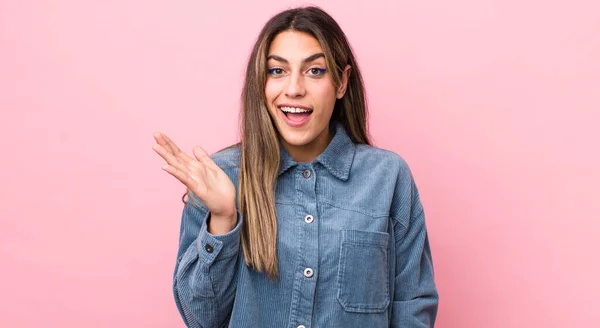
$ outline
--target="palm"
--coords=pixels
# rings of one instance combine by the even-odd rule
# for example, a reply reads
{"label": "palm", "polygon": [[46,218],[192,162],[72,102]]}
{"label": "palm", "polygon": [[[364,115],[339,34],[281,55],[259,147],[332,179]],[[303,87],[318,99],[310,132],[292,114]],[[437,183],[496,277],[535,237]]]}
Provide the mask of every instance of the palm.
{"label": "palm", "polygon": [[[212,167],[207,164],[204,170],[197,170],[196,173],[190,176],[190,183],[186,185],[194,194],[198,196],[212,213],[219,214],[227,213],[230,209],[231,203],[235,201],[235,187],[229,178],[222,169],[215,165]],[[207,157],[209,161],[211,158]]]}
{"label": "palm", "polygon": [[232,216],[235,212],[235,187],[229,178],[221,168],[216,165],[204,150],[200,147],[194,147],[194,153],[195,159],[183,152],[164,134],[158,133],[154,135],[157,144],[152,148],[168,163],[162,168],[180,181],[202,201],[212,214],[222,216]]}

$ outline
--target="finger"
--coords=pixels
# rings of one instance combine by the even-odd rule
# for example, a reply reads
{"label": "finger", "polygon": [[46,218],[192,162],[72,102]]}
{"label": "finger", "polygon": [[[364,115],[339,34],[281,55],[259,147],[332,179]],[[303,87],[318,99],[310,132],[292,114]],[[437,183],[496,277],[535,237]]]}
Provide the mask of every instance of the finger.
{"label": "finger", "polygon": [[186,172],[179,169],[173,166],[167,164],[167,165],[162,166],[162,169],[176,178],[187,187],[191,189],[192,189],[192,187],[195,183],[191,175],[190,175]]}
{"label": "finger", "polygon": [[163,147],[168,151],[172,153],[172,151],[166,139],[164,134],[160,132],[157,132],[153,135],[157,143]]}
{"label": "finger", "polygon": [[159,144],[155,144],[152,149],[159,154],[168,164],[178,169],[186,172],[190,170],[189,166],[181,159],[177,157],[168,151],[164,147]]}
{"label": "finger", "polygon": [[161,132],[156,132],[152,134],[154,135],[153,136],[155,140],[156,140],[158,144],[159,142],[160,141],[164,139],[163,137],[163,133]]}
{"label": "finger", "polygon": [[156,132],[155,137],[156,141],[168,151],[173,154],[176,155],[181,151],[179,147],[165,134],[160,132]]}
{"label": "finger", "polygon": [[201,190],[206,190],[206,187],[202,179],[197,179],[192,175],[187,173],[172,166],[168,165],[163,165],[162,169],[176,178],[181,182],[189,189],[194,191],[197,196],[202,198],[202,194]]}
{"label": "finger", "polygon": [[182,151],[176,156],[165,150],[165,148],[157,144],[155,144],[153,148],[169,165],[182,172],[195,180],[203,180],[203,178],[206,174],[206,166],[199,161],[196,160]]}
{"label": "finger", "polygon": [[[160,132],[158,136],[162,143],[158,143],[178,158],[184,163],[190,166],[194,165],[195,160],[185,152],[181,151],[179,147],[166,135]],[[207,153],[203,150],[202,150],[205,154]]]}
{"label": "finger", "polygon": [[196,160],[186,153],[182,151],[174,155],[181,160],[189,166],[193,166],[197,164],[201,164]]}
{"label": "finger", "polygon": [[197,146],[193,148],[193,153],[197,160],[201,163],[207,166],[212,168],[216,168],[217,166],[207,153],[202,147],[198,146]]}
{"label": "finger", "polygon": [[166,142],[166,145],[171,149],[174,154],[181,152],[181,151],[179,148],[167,135],[163,134],[162,135],[163,137]]}

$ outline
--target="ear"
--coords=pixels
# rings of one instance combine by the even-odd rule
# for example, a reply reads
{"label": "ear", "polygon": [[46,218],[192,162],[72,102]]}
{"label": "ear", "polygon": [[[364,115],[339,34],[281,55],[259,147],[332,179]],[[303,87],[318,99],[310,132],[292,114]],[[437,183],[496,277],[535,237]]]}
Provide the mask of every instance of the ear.
{"label": "ear", "polygon": [[344,70],[342,74],[340,86],[338,88],[337,93],[336,95],[337,99],[341,99],[345,94],[347,88],[349,77],[351,70],[351,66],[347,65]]}

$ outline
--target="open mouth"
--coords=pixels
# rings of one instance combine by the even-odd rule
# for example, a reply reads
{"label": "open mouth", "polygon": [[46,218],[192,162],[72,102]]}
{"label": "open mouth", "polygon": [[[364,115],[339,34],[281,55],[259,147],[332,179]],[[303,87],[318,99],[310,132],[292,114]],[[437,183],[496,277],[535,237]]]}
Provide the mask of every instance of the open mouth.
{"label": "open mouth", "polygon": [[278,106],[281,111],[289,121],[296,123],[301,123],[303,122],[312,114],[313,110],[306,108],[295,107],[283,106]]}

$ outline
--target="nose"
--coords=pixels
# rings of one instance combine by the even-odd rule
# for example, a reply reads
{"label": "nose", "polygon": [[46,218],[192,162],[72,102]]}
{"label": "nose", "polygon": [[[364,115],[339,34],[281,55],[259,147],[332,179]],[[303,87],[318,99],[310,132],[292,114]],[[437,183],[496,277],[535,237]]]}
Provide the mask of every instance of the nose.
{"label": "nose", "polygon": [[298,73],[299,72],[294,72],[289,76],[285,90],[286,96],[292,98],[304,96],[306,91],[302,74]]}

